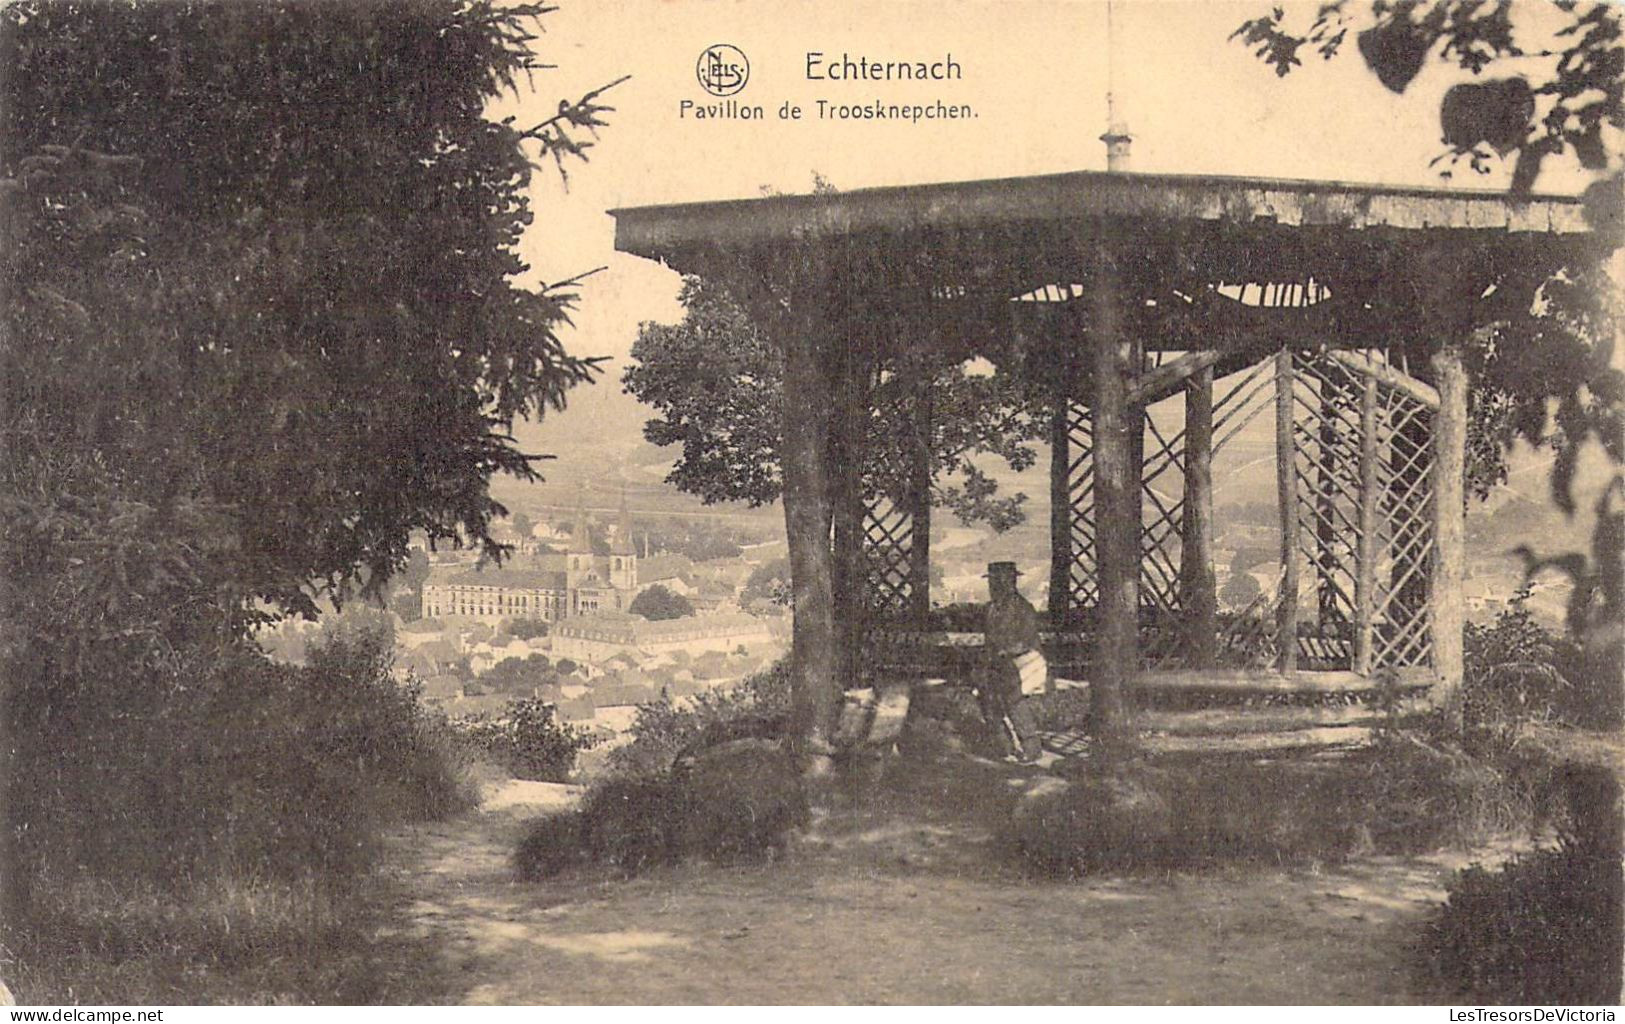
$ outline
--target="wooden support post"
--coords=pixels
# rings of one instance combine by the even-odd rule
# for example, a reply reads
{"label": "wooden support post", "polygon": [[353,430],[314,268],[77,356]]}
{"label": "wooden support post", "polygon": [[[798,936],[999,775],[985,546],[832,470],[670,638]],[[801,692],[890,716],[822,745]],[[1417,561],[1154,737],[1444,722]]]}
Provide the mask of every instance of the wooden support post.
{"label": "wooden support post", "polygon": [[1213,666],[1217,640],[1215,571],[1213,561],[1213,486],[1211,465],[1213,425],[1213,371],[1210,365],[1194,373],[1187,381],[1186,402],[1184,500],[1182,528],[1182,605],[1186,626],[1184,649],[1187,666],[1196,670]]}
{"label": "wooden support post", "polygon": [[[1136,572],[1134,578],[1136,607],[1140,608],[1146,584],[1147,534],[1145,527],[1145,488],[1143,483],[1146,443],[1146,414],[1144,408],[1125,402],[1126,430],[1130,446],[1128,459],[1136,485],[1129,491],[1127,515],[1136,528]],[[1141,364],[1141,358],[1136,352],[1133,358],[1135,367]],[[1137,631],[1141,618],[1137,614],[1136,625]],[[1153,610],[1159,607],[1153,603]]]}
{"label": "wooden support post", "polygon": [[1375,590],[1378,532],[1377,403],[1378,399],[1377,380],[1367,375],[1362,382],[1360,414],[1360,451],[1359,530],[1355,591],[1356,616],[1353,670],[1363,676],[1371,674],[1375,625]]}
{"label": "wooden support post", "polygon": [[1432,355],[1432,366],[1441,402],[1432,427],[1433,460],[1432,521],[1434,536],[1430,599],[1433,665],[1438,680],[1435,698],[1450,722],[1460,729],[1462,712],[1461,691],[1464,667],[1463,633],[1465,622],[1463,583],[1465,571],[1465,456],[1467,425],[1467,377],[1459,345],[1452,338]]}
{"label": "wooden support post", "polygon": [[931,445],[933,412],[928,381],[922,380],[916,392],[915,442],[910,453],[910,506],[911,519],[909,577],[909,616],[914,626],[922,629],[926,626],[931,608],[930,590],[931,478]]}
{"label": "wooden support post", "polygon": [[1337,602],[1336,573],[1339,567],[1336,551],[1337,538],[1335,505],[1339,487],[1336,463],[1340,443],[1338,406],[1348,397],[1341,388],[1326,378],[1319,381],[1321,410],[1317,440],[1315,544],[1316,558],[1317,636],[1327,637],[1329,627],[1339,627],[1340,609]]}
{"label": "wooden support post", "polygon": [[1112,746],[1131,735],[1126,687],[1138,670],[1138,593],[1141,525],[1137,514],[1141,467],[1133,461],[1133,431],[1141,425],[1140,417],[1132,415],[1126,400],[1130,376],[1139,368],[1133,364],[1133,346],[1124,333],[1123,298],[1116,270],[1105,257],[1097,262],[1095,279],[1090,283],[1089,343],[1094,381],[1093,426],[1096,548],[1099,589],[1099,635],[1091,682],[1092,724],[1098,738]]}
{"label": "wooden support post", "polygon": [[1066,627],[1071,603],[1071,567],[1072,559],[1071,534],[1073,510],[1071,500],[1070,397],[1064,382],[1056,389],[1052,399],[1050,441],[1051,454],[1050,473],[1050,545],[1051,557],[1048,606],[1051,627],[1058,630]]}
{"label": "wooden support post", "polygon": [[1278,596],[1277,625],[1278,667],[1283,671],[1295,670],[1297,653],[1297,620],[1299,583],[1297,566],[1298,522],[1296,511],[1295,446],[1293,426],[1293,396],[1294,376],[1291,351],[1283,350],[1276,355],[1276,440],[1277,476],[1281,542],[1281,584]]}
{"label": "wooden support post", "polygon": [[826,775],[842,698],[839,650],[833,600],[832,490],[829,479],[829,442],[834,396],[829,363],[819,342],[830,330],[839,282],[833,279],[834,261],[828,252],[806,247],[773,252],[759,251],[718,268],[732,293],[746,304],[753,318],[782,354],[784,371],[781,460],[783,475],[783,500],[793,596],[791,663],[792,738],[809,776]]}
{"label": "wooden support post", "polygon": [[1162,366],[1144,371],[1131,386],[1129,400],[1131,404],[1149,406],[1171,396],[1187,385],[1194,375],[1203,369],[1210,368],[1220,361],[1220,353],[1216,351],[1188,353]]}
{"label": "wooden support post", "polygon": [[861,664],[860,656],[871,603],[867,588],[863,531],[864,510],[862,473],[865,439],[864,421],[868,386],[868,364],[847,340],[840,358],[836,394],[837,406],[832,428],[830,472],[834,491],[834,559],[832,587],[836,633],[841,643],[839,671],[845,687],[855,687]]}

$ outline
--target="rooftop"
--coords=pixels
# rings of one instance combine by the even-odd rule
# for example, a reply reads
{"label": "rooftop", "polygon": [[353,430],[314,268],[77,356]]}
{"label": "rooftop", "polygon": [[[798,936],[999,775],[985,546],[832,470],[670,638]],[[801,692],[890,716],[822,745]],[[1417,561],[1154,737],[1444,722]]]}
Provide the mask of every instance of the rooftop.
{"label": "rooftop", "polygon": [[468,569],[454,568],[446,572],[432,572],[427,584],[443,586],[453,585],[499,587],[511,589],[540,589],[563,590],[566,586],[566,574],[561,571],[503,568]]}
{"label": "rooftop", "polygon": [[[1061,303],[1082,296],[1102,267],[1111,265],[1132,294],[1123,328],[1157,349],[1273,350],[1310,336],[1331,347],[1401,347],[1414,342],[1417,326],[1408,316],[1430,299],[1407,282],[1431,274],[1441,240],[1461,248],[1452,258],[1488,272],[1542,278],[1573,259],[1601,249],[1577,195],[1512,195],[1493,191],[1224,176],[1076,172],[1060,174],[873,188],[833,193],[615,209],[617,250],[665,262],[682,273],[729,275],[744,260],[782,274],[810,257],[829,269],[847,307],[884,306],[910,327],[872,345],[905,349],[919,333],[937,350],[999,359],[1024,330],[1069,346],[1053,322]],[[1223,293],[1220,288],[1249,282],[1278,288],[1267,310]],[[809,246],[823,251],[786,257]]]}
{"label": "rooftop", "polygon": [[691,635],[710,635],[765,631],[770,628],[767,622],[752,615],[741,613],[686,617],[653,621],[620,613],[600,614],[568,618],[555,627],[554,635],[632,644]]}
{"label": "rooftop", "polygon": [[1131,219],[1248,224],[1259,222],[1353,230],[1384,228],[1587,234],[1580,197],[1542,194],[1516,200],[1506,194],[1482,190],[1385,186],[1376,184],[1211,175],[1086,172],[869,188],[845,192],[615,208],[617,249],[657,259],[697,245],[825,238],[877,230],[893,232],[928,228],[963,228],[1038,220]]}

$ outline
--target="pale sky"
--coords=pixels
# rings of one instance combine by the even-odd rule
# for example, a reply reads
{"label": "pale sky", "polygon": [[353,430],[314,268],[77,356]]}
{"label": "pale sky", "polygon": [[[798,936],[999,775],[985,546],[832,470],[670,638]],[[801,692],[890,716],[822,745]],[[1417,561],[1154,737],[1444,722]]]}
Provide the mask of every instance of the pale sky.
{"label": "pale sky", "polygon": [[[533,188],[536,219],[522,250],[540,277],[552,280],[606,264],[590,282],[568,343],[575,352],[616,356],[613,381],[641,321],[678,319],[677,275],[647,260],[614,253],[612,207],[756,196],[764,185],[785,192],[808,192],[815,170],[843,189],[1104,168],[1108,58],[1105,0],[972,2],[921,0],[801,3],[677,0],[559,0],[563,9],[547,17],[539,55],[559,69],[536,74],[536,93],[502,105],[525,125],[551,115],[559,101],[623,75],[633,76],[606,97],[617,108],[587,164],[572,167],[568,190],[552,171],[537,173]],[[1364,69],[1350,36],[1345,53],[1329,63],[1305,50],[1305,65],[1283,80],[1228,36],[1243,20],[1269,10],[1266,1],[1119,0],[1119,33],[1112,51],[1117,99],[1133,136],[1134,171],[1246,175],[1419,185],[1445,185],[1428,162],[1442,151],[1437,120],[1440,96],[1468,73],[1432,61],[1404,96],[1394,96]],[[733,99],[765,108],[762,121],[679,119],[679,101],[713,102],[696,82],[695,65],[703,49],[719,42],[740,47],[752,62],[749,82]],[[945,82],[810,82],[804,77],[808,51],[880,60],[939,61],[949,54],[963,69],[962,80]],[[841,103],[930,101],[972,105],[976,119],[914,124],[814,121],[810,112],[819,97]],[[1541,176],[1540,191],[1577,191],[1589,180],[1572,169],[1552,166]],[[1459,167],[1451,186],[1505,188],[1511,166],[1485,178]],[[787,99],[809,112],[802,122],[780,121],[776,109]],[[1307,25],[1316,3],[1288,3],[1288,15]],[[1521,18],[1545,14],[1547,4],[1520,0]],[[1518,69],[1539,76],[1542,61],[1528,60]]]}

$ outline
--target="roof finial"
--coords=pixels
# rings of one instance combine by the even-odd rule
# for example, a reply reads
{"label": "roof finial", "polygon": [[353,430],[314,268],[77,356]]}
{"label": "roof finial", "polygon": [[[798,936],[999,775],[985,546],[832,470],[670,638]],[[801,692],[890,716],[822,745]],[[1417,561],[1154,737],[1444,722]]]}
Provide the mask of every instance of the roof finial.
{"label": "roof finial", "polygon": [[1108,129],[1100,138],[1107,145],[1107,170],[1113,172],[1127,172],[1130,168],[1130,148],[1132,140],[1126,121],[1120,118],[1116,105],[1115,91],[1116,87],[1116,51],[1121,31],[1118,15],[1118,7],[1122,0],[1107,0],[1107,90],[1106,94]]}

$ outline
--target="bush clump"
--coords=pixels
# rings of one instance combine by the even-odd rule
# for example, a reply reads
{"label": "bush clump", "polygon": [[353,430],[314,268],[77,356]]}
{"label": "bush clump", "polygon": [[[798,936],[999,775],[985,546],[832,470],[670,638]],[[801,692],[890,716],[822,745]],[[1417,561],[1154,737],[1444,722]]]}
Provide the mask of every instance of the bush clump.
{"label": "bush clump", "polygon": [[741,727],[756,733],[770,731],[788,715],[790,707],[790,682],[788,665],[782,661],[742,680],[736,687],[720,690],[707,690],[676,702],[663,693],[660,700],[638,705],[629,733],[630,741],[608,753],[608,769],[615,774],[646,777],[669,771],[679,758],[705,737],[726,735],[731,727],[745,721],[752,724]]}
{"label": "bush clump", "polygon": [[1451,994],[1486,1004],[1613,1004],[1620,993],[1625,895],[1621,874],[1619,788],[1608,769],[1573,771],[1567,780],[1569,816],[1555,849],[1543,849],[1517,858],[1495,872],[1476,865],[1458,873],[1448,887],[1448,900],[1427,934],[1425,972],[1454,990]]}
{"label": "bush clump", "polygon": [[1163,793],[1169,788],[1164,774],[1139,762],[1097,769],[1069,781],[1046,779],[1019,801],[1012,814],[1010,836],[1016,851],[1030,866],[1047,875],[1076,876],[1107,869],[1159,863],[1172,848],[1169,841],[1174,827],[1169,804]]}
{"label": "bush clump", "polygon": [[517,849],[514,863],[522,879],[535,880],[550,877],[568,868],[590,863],[613,868],[629,876],[697,854],[718,863],[757,859],[783,849],[790,831],[806,822],[807,805],[801,779],[790,756],[774,741],[741,739],[685,754],[678,768],[642,777],[623,775],[609,777],[591,787],[579,810],[544,818],[534,824]]}
{"label": "bush clump", "polygon": [[682,857],[684,793],[669,777],[647,778],[611,777],[590,788],[579,809],[551,815],[536,821],[521,841],[515,855],[515,865],[520,877],[530,881],[548,878],[568,868],[589,863],[602,864],[630,877],[652,867],[674,863]]}
{"label": "bush clump", "polygon": [[1528,588],[1521,589],[1492,623],[1466,625],[1463,694],[1468,743],[1494,757],[1513,747],[1529,722],[1556,722],[1587,729],[1613,729],[1625,722],[1625,686],[1620,686],[1621,670],[1617,644],[1579,644],[1570,638],[1555,634],[1537,622],[1527,607]]}
{"label": "bush clump", "polygon": [[[101,991],[105,999],[145,991],[158,1003],[200,994],[186,976],[201,961],[234,975],[240,966],[288,960],[316,967],[356,944],[363,883],[376,866],[383,829],[398,823],[444,817],[470,807],[478,794],[467,775],[465,750],[445,722],[391,677],[387,630],[333,629],[312,649],[306,668],[275,664],[245,645],[229,644],[147,669],[139,687],[96,674],[77,677],[77,699],[58,701],[49,720],[52,744],[20,744],[12,763],[20,781],[6,810],[16,840],[8,868],[24,880],[2,941],[21,960],[27,998],[44,1002],[105,973],[109,965],[135,961],[141,976]],[[302,991],[329,991],[333,979],[319,970],[308,978],[278,980],[266,991],[233,989],[226,999],[284,998],[284,983]]]}
{"label": "bush clump", "polygon": [[543,782],[566,782],[574,770],[578,754],[595,743],[594,737],[584,729],[559,721],[553,703],[535,698],[518,698],[508,701],[501,715],[494,718],[473,718],[460,720],[453,724],[472,746],[504,767],[516,778]]}
{"label": "bush clump", "polygon": [[1410,853],[1450,846],[1463,846],[1528,826],[1532,816],[1528,792],[1494,767],[1456,752],[1407,743],[1381,746],[1341,762],[1256,762],[1236,759],[1092,764],[1082,761],[1067,780],[1047,780],[1016,804],[1007,831],[1009,846],[1022,861],[1045,875],[1075,876],[1111,867],[1172,868],[1240,861],[1293,862],[1334,861],[1365,852]]}
{"label": "bush clump", "polygon": [[104,702],[75,704],[53,722],[57,749],[24,748],[15,769],[29,784],[13,790],[12,822],[20,837],[21,870],[65,879],[83,871],[95,877],[163,882],[224,872],[293,879],[315,873],[331,882],[359,876],[370,865],[380,829],[395,823],[443,817],[469,807],[477,796],[464,771],[464,753],[445,723],[390,677],[387,635],[340,632],[313,646],[307,668],[273,664],[255,652],[230,647],[196,669],[177,673],[165,698],[140,701],[107,691]]}
{"label": "bush clump", "polygon": [[750,859],[782,849],[790,831],[807,823],[808,805],[800,774],[780,743],[756,739],[740,739],[707,750],[692,758],[692,764],[675,777],[683,815],[684,847],[715,861]]}

